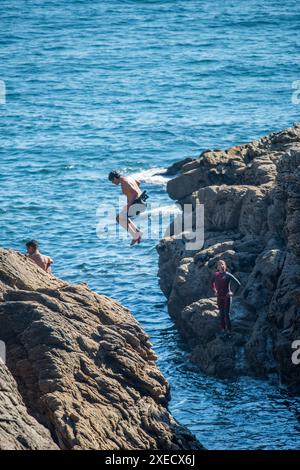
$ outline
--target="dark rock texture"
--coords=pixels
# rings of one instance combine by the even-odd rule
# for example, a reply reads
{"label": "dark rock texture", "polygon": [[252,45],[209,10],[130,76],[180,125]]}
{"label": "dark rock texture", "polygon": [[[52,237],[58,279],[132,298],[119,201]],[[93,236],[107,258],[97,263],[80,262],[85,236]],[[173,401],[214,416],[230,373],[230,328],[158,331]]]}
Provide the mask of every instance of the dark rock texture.
{"label": "dark rock texture", "polygon": [[28,412],[18,391],[16,383],[6,366],[0,361],[0,450],[54,450],[58,448],[51,437],[50,432],[33,418]]}
{"label": "dark rock texture", "polygon": [[[1,402],[0,437],[0,448],[53,448],[57,445],[62,449],[198,449],[202,447],[191,434],[174,420],[167,410],[169,386],[155,364],[156,356],[152,350],[147,336],[128,310],[109,298],[95,294],[85,285],[71,285],[44,272],[28,259],[14,251],[0,250],[0,324],[1,340],[5,341],[7,348],[7,365],[10,372],[2,366],[2,372],[7,376],[2,380],[0,375],[1,393],[5,395]],[[8,428],[3,416],[21,425]],[[18,385],[18,393],[14,379]],[[26,407],[22,403],[19,392]]]}
{"label": "dark rock texture", "polygon": [[[160,258],[159,274],[161,287],[168,299],[169,312],[192,347],[192,357],[206,373],[227,377],[240,373],[250,373],[261,376],[278,371],[282,380],[293,390],[300,391],[300,366],[292,363],[292,341],[300,339],[300,303],[299,299],[300,261],[300,124],[292,128],[273,133],[249,144],[237,146],[224,151],[204,151],[199,158],[179,166],[179,174],[167,184],[170,197],[178,201],[181,205],[203,203],[205,208],[205,242],[203,248],[197,251],[187,251],[184,237],[176,236],[163,239],[157,247]],[[209,286],[209,281],[219,259],[226,259],[230,270],[243,282],[239,298],[235,300],[233,311],[233,337],[226,342],[217,335],[219,328],[216,304]]]}

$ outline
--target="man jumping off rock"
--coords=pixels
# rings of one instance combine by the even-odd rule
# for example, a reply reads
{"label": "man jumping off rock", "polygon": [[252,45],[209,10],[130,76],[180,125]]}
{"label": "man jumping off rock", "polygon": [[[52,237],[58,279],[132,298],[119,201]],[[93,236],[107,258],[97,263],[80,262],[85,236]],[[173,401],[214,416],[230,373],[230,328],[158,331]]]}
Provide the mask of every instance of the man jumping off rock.
{"label": "man jumping off rock", "polygon": [[116,218],[117,222],[131,235],[132,239],[131,246],[140,243],[142,238],[142,233],[136,226],[130,218],[145,210],[146,206],[145,202],[148,197],[145,190],[143,193],[140,187],[140,182],[132,177],[128,176],[123,176],[116,170],[110,172],[108,177],[111,182],[116,185],[121,184],[122,193],[127,197],[127,204]]}
{"label": "man jumping off rock", "polygon": [[220,260],[217,265],[217,272],[214,273],[211,283],[211,286],[214,292],[217,297],[217,303],[218,305],[221,323],[221,328],[223,333],[227,332],[230,333],[232,328],[231,325],[230,313],[232,301],[233,292],[231,290],[231,281],[234,281],[237,286],[236,292],[241,284],[232,274],[227,271],[227,266],[225,260]]}

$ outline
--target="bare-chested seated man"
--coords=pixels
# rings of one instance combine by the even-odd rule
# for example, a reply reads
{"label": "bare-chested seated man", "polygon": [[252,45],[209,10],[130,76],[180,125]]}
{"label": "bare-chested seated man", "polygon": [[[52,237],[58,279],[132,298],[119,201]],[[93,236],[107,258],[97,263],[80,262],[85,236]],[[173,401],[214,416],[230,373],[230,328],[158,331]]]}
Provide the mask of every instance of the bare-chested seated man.
{"label": "bare-chested seated man", "polygon": [[53,264],[53,260],[48,256],[41,254],[39,250],[38,242],[36,240],[32,240],[28,242],[27,241],[26,245],[28,256],[35,263],[46,272],[51,273],[51,265]]}
{"label": "bare-chested seated man", "polygon": [[117,185],[121,185],[122,192],[127,198],[127,205],[123,209],[120,214],[118,214],[116,219],[119,224],[132,236],[132,240],[131,245],[134,245],[136,243],[140,244],[142,237],[142,233],[136,226],[130,218],[130,216],[136,215],[140,212],[138,209],[145,206],[144,201],[147,197],[144,192],[140,189],[140,182],[132,177],[128,176],[122,176],[119,172],[114,170],[109,173],[109,179],[113,184]]}

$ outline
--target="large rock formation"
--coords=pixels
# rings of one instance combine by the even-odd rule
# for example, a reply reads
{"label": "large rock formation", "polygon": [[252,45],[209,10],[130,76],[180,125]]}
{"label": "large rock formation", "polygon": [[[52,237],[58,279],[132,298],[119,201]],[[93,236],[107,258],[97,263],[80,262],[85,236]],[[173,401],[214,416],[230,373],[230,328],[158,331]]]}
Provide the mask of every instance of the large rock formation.
{"label": "large rock formation", "polygon": [[0,361],[0,450],[41,450],[58,449],[51,436],[49,431],[35,420],[28,412],[18,391],[16,383],[6,366]]}
{"label": "large rock formation", "polygon": [[[191,203],[194,211],[197,203],[204,204],[205,242],[201,250],[187,251],[185,237],[178,235],[163,239],[157,247],[160,258],[159,276],[161,288],[168,299],[169,312],[192,347],[192,358],[205,372],[225,377],[240,373],[253,373],[260,376],[279,371],[282,380],[295,390],[300,389],[300,366],[292,363],[292,342],[300,338],[300,168],[300,124],[292,128],[271,134],[257,141],[225,150],[205,151],[196,159],[176,165],[181,171],[175,178],[169,181],[167,189],[170,197],[182,205]],[[241,280],[243,288],[235,302],[233,312],[233,337],[225,341],[218,336],[219,324],[216,305],[209,285],[212,273],[219,259],[225,259],[231,271]]]}
{"label": "large rock formation", "polygon": [[109,298],[95,294],[85,285],[70,285],[44,272],[30,260],[13,251],[0,250],[0,339],[7,344],[7,368],[0,364],[0,395],[1,399],[0,438],[0,449],[40,448],[82,449],[197,449],[202,447],[190,433],[173,419],[166,408],[169,392],[169,385],[156,366],[155,357],[147,336],[128,310]]}

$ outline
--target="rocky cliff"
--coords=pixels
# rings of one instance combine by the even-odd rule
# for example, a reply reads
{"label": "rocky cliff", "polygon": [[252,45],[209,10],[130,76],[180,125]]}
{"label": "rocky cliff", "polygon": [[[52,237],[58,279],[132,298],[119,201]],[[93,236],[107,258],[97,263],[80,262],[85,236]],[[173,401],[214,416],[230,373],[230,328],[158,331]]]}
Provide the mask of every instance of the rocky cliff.
{"label": "rocky cliff", "polygon": [[[179,329],[190,344],[192,351],[192,359],[207,373],[225,377],[241,373],[263,376],[278,372],[283,382],[298,392],[300,387],[300,366],[292,363],[292,342],[300,338],[300,125],[272,134],[248,144],[236,146],[226,150],[207,150],[197,158],[176,164],[177,176],[169,181],[167,189],[171,198],[178,201],[182,207],[191,203],[194,211],[197,202],[204,205],[205,242],[201,250],[187,251],[185,236],[168,237],[162,240],[157,247],[160,259],[159,272],[161,289],[168,299],[169,310]],[[242,288],[234,303],[233,314],[233,334],[231,339],[225,340],[218,335],[219,323],[215,298],[213,298],[209,283],[218,259],[225,259],[229,266],[229,270],[241,280]]]}
{"label": "rocky cliff", "polygon": [[169,385],[155,365],[155,355],[151,348],[148,337],[128,310],[109,298],[94,293],[85,285],[71,285],[44,272],[31,261],[18,253],[0,249],[0,339],[7,344],[7,367],[0,361],[0,449],[201,449],[200,445],[190,433],[173,419],[166,408],[169,394]]}

